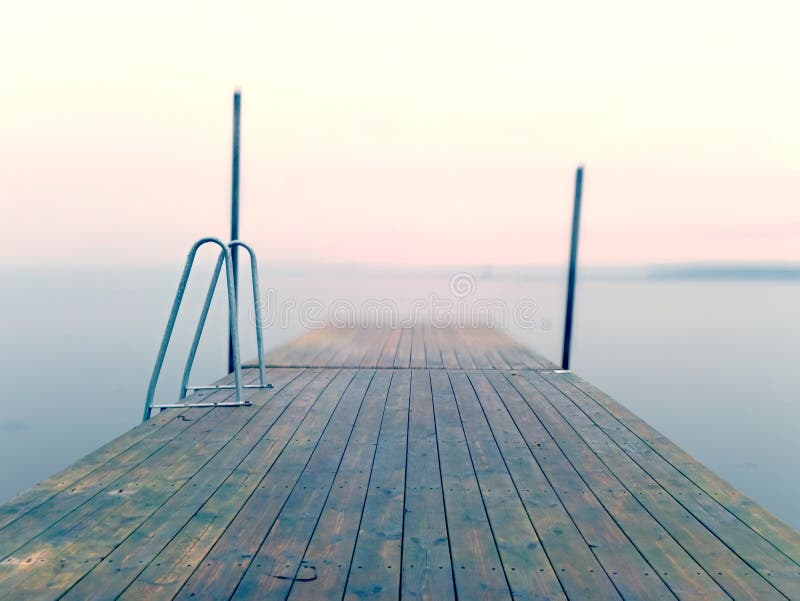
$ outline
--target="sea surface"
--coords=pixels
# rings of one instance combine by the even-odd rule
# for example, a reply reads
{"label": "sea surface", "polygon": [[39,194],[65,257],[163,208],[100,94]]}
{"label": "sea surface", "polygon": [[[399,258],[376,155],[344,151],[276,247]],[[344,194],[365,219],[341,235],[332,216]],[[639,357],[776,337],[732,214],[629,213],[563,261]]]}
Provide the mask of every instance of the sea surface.
{"label": "sea surface", "polygon": [[[800,529],[800,369],[800,282],[795,273],[771,272],[758,277],[747,271],[590,270],[579,275],[571,368],[602,388],[730,482],[795,527]],[[179,264],[168,267],[2,269],[0,277],[0,503],[139,423],[147,386],[180,271]],[[507,326],[513,336],[558,363],[560,357],[565,284],[561,270],[477,267],[415,269],[297,264],[262,267],[266,347],[271,348],[292,339],[325,318],[376,319],[370,312],[378,305],[387,321],[394,310],[398,320],[446,313]],[[182,366],[208,276],[200,270],[192,279],[157,393],[160,401],[176,399]],[[217,295],[192,376],[192,383],[207,383],[225,374],[226,366],[226,319],[223,295]],[[252,304],[247,279],[242,276],[242,355],[255,357]]]}

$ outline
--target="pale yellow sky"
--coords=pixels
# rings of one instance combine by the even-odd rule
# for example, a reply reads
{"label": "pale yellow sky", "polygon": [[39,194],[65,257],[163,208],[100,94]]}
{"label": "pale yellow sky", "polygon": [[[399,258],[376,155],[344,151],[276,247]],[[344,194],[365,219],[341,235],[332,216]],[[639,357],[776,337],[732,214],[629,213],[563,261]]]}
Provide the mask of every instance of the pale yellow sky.
{"label": "pale yellow sky", "polygon": [[197,236],[227,232],[230,158],[230,96],[235,85],[243,88],[242,233],[266,260],[317,260],[422,263],[558,263],[565,259],[574,165],[583,160],[587,166],[581,259],[593,264],[705,261],[800,261],[800,85],[795,74],[800,48],[798,2],[636,1],[497,2],[415,1],[398,3],[341,1],[333,2],[29,2],[5,8],[0,30],[3,91],[0,95],[0,260],[2,264],[100,261],[110,263],[173,261]]}

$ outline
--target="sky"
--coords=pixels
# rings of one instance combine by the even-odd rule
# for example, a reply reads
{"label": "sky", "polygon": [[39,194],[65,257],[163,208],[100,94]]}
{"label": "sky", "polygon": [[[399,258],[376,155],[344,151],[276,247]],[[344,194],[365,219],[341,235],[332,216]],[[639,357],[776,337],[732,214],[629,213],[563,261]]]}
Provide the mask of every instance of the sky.
{"label": "sky", "polygon": [[228,236],[232,91],[239,86],[243,94],[241,233],[265,261],[318,261],[416,264],[560,264],[566,259],[575,166],[586,164],[580,261],[593,266],[680,262],[800,262],[800,82],[796,75],[800,5],[795,1],[678,0],[666,4],[628,0],[541,2],[536,0],[480,2],[442,0],[301,2],[20,2],[4,8],[0,34],[0,265],[155,264],[179,261],[193,240],[205,235]]}

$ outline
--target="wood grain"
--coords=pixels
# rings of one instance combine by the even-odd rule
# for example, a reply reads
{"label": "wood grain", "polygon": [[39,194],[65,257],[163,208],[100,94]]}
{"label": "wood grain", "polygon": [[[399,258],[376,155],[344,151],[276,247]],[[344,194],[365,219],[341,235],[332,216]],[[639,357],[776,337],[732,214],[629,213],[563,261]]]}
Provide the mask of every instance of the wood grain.
{"label": "wood grain", "polygon": [[[382,599],[500,600],[505,599],[800,599],[800,534],[728,484],[613,399],[574,374],[557,371],[548,360],[522,346],[502,331],[417,324],[406,328],[321,328],[267,354],[267,374],[275,389],[246,389],[252,407],[166,410],[0,507],[0,599],[243,599],[308,601]],[[214,401],[229,397],[230,390],[196,393]],[[255,382],[258,370],[247,369],[246,381]]]}

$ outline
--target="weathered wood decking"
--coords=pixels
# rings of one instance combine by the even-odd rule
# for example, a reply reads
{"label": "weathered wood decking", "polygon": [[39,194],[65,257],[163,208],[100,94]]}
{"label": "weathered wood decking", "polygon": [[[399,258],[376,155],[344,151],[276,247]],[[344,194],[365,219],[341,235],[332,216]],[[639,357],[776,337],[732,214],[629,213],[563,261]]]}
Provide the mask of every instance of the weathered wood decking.
{"label": "weathered wood decking", "polygon": [[[554,366],[495,331],[419,327],[403,330],[325,330],[314,332],[267,356],[273,390],[246,390],[253,407],[167,411],[124,435],[0,508],[0,599],[306,599],[666,599],[800,599],[800,535],[720,479],[620,405],[573,373],[559,373]],[[207,395],[222,400],[226,391]]]}

